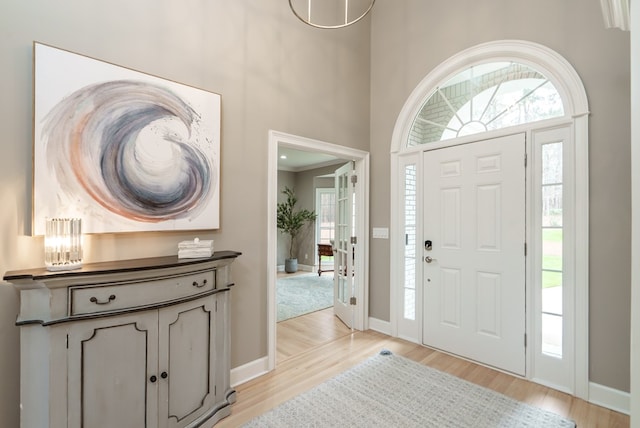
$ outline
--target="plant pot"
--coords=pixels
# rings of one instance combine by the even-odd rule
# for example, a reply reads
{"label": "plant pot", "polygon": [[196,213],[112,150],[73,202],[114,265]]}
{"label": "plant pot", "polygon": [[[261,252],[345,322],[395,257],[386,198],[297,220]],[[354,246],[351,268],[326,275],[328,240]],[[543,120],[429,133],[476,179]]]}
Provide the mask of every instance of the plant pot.
{"label": "plant pot", "polygon": [[298,268],[298,262],[297,258],[293,258],[291,259],[285,259],[285,272],[288,273],[293,273],[297,272]]}

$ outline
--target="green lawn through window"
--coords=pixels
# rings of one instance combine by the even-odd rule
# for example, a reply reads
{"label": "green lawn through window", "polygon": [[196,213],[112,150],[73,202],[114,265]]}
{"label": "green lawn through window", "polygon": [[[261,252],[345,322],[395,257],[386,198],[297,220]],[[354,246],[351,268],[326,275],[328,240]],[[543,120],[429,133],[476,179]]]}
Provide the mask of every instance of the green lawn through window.
{"label": "green lawn through window", "polygon": [[562,253],[563,231],[561,228],[545,228],[543,231],[543,240],[542,277],[542,287],[545,288],[553,287],[562,285]]}

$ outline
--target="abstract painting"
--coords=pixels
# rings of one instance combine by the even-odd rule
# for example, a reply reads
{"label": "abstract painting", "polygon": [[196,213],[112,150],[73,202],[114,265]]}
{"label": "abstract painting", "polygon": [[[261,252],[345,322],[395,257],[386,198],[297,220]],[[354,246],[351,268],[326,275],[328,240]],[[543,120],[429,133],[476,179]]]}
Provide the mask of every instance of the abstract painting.
{"label": "abstract painting", "polygon": [[220,131],[220,95],[207,91],[39,43],[34,43],[34,157],[33,235],[43,235],[46,217],[82,217],[84,233],[104,233],[217,229],[219,225]]}

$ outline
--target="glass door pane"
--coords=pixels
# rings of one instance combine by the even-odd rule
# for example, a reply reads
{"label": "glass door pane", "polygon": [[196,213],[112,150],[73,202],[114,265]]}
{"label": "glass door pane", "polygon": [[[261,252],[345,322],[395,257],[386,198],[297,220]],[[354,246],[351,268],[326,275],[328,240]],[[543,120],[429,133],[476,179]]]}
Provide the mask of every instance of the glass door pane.
{"label": "glass door pane", "polygon": [[542,282],[542,312],[541,317],[542,353],[548,355],[561,358],[563,354],[562,340],[563,322],[563,211],[562,142],[545,144],[542,147],[542,186],[541,191],[542,199],[542,270],[541,274]]}
{"label": "glass door pane", "polygon": [[405,165],[404,202],[404,221],[405,235],[404,268],[404,319],[415,320],[416,314],[416,212],[416,201],[417,192],[416,183],[416,164]]}

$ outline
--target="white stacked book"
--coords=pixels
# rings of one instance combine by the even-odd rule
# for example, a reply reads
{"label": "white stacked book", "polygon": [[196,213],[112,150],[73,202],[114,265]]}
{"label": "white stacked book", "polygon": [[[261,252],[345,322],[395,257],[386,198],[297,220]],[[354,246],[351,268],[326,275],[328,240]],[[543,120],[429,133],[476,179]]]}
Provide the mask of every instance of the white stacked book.
{"label": "white stacked book", "polygon": [[196,238],[192,241],[181,241],[178,245],[178,258],[202,258],[211,257],[214,251],[213,240],[199,240],[199,238]]}

